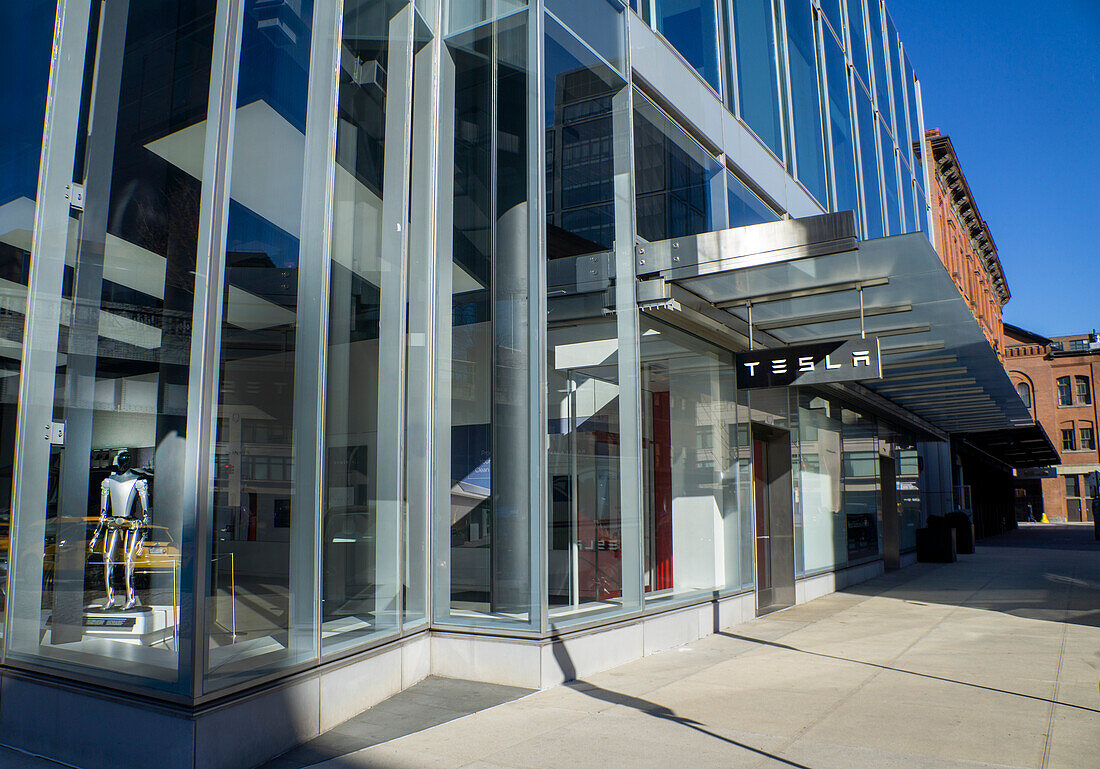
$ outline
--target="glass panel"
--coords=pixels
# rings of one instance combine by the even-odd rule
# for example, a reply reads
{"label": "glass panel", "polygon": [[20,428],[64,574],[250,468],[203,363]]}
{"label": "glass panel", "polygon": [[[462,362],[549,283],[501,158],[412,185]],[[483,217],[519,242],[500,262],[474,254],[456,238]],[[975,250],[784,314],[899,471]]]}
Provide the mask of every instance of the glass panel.
{"label": "glass panel", "polygon": [[875,106],[885,118],[886,122],[892,125],[889,92],[889,75],[884,42],[880,0],[866,0],[866,5],[871,57],[874,68],[875,90]]}
{"label": "glass panel", "polygon": [[919,229],[929,235],[929,219],[928,215],[927,202],[923,191],[918,186],[917,193],[917,200],[919,224]]}
{"label": "glass panel", "polygon": [[527,26],[522,14],[449,40],[454,79],[442,87],[454,90],[453,237],[447,257],[452,306],[445,350],[438,358],[450,398],[436,418],[449,427],[449,441],[437,437],[438,467],[450,467],[449,485],[437,491],[436,519],[448,528],[437,533],[436,613],[440,621],[526,623],[537,621],[533,611],[531,500],[529,494],[530,452],[528,315],[529,309],[528,105]]}
{"label": "glass panel", "polygon": [[619,0],[546,0],[545,7],[609,63],[621,72],[625,71],[626,64],[624,7]]}
{"label": "glass panel", "polygon": [[875,133],[875,126],[870,97],[862,88],[856,88],[855,101],[858,116],[860,165],[864,208],[864,232],[867,239],[881,238],[884,234],[882,200],[876,149],[877,141]]}
{"label": "glass panel", "polygon": [[732,174],[727,172],[728,227],[738,227],[779,220],[778,215],[742,182]]}
{"label": "glass panel", "polygon": [[486,23],[496,19],[502,18],[527,6],[527,0],[450,0],[445,8],[444,15],[446,22],[446,35],[454,34]]}
{"label": "glass panel", "polygon": [[646,98],[636,91],[634,129],[635,155],[635,187],[638,235],[650,242],[671,238],[713,231],[723,226],[721,213],[722,201],[718,195],[724,195],[723,168],[716,159]]}
{"label": "glass panel", "polygon": [[841,565],[847,561],[847,525],[842,513],[841,496],[841,429],[840,408],[835,402],[806,393],[799,393],[800,481],[802,503],[801,550],[803,571],[808,573]]}
{"label": "glass panel", "polygon": [[[10,118],[0,123],[0,280],[6,299],[3,306],[3,343],[0,347],[0,476],[0,580],[7,580],[16,418],[25,306],[44,116],[57,0],[29,0],[25,2],[5,4],[0,10],[0,70],[12,74],[4,88],[0,90],[0,110]],[[6,591],[0,591],[0,617],[6,608]]]}
{"label": "glass panel", "polygon": [[794,125],[794,143],[798,178],[823,206],[828,204],[827,182],[822,131],[822,114],[818,75],[813,12],[809,0],[789,0],[785,3],[790,81],[791,107]]}
{"label": "glass panel", "polygon": [[[721,77],[719,64],[717,8],[715,0],[653,0],[655,16],[655,27],[705,80],[718,92],[721,88],[720,81]],[[590,3],[596,3],[604,0],[583,0]]]}
{"label": "glass panel", "polygon": [[743,475],[732,472],[738,443],[737,407],[733,385],[733,354],[643,316],[641,350],[644,519],[644,587],[648,601],[667,599],[699,591],[735,587],[740,584],[741,519],[738,484]]}
{"label": "glass panel", "polygon": [[900,553],[916,549],[916,531],[920,526],[921,504],[920,465],[916,443],[911,436],[900,437],[895,445],[896,457],[896,469],[897,497],[899,513],[899,543]]}
{"label": "glass panel", "polygon": [[821,6],[823,13],[832,29],[842,41],[844,37],[842,22],[842,15],[841,8],[842,0],[821,0]]}
{"label": "glass panel", "polygon": [[[295,450],[297,339],[319,320],[319,307],[298,313],[299,269],[306,106],[312,6],[273,5],[263,0],[248,0],[244,7],[224,273],[225,288],[220,339],[216,450],[229,463],[215,479],[210,583],[206,602],[207,621],[206,690],[304,661],[316,654],[312,610],[314,598],[314,490],[297,488]],[[291,508],[296,499],[306,503],[302,509]],[[319,263],[304,266],[319,271]]]}
{"label": "glass panel", "polygon": [[879,493],[879,464],[875,422],[847,408],[842,408],[841,476],[842,480],[841,508],[844,514],[847,546],[847,560],[851,562],[881,554],[881,511]]}
{"label": "glass panel", "polygon": [[880,119],[879,124],[880,154],[884,182],[885,198],[885,210],[887,217],[887,235],[902,234],[902,228],[898,192],[896,159],[892,140],[888,131]]}
{"label": "glass panel", "polygon": [[1075,381],[1077,401],[1077,405],[1091,405],[1091,395],[1090,382],[1088,377],[1080,376],[1076,376]]}
{"label": "glass panel", "polygon": [[605,319],[611,250],[616,230],[615,172],[617,159],[627,157],[626,82],[552,19],[547,19],[544,49],[547,195],[547,362],[549,527],[547,532],[548,602],[553,624],[582,620],[625,606],[632,591],[624,589],[624,548],[637,541],[637,526],[624,526],[620,486],[620,419],[618,333],[616,321]]}
{"label": "glass panel", "polygon": [[739,115],[778,158],[783,158],[783,140],[782,117],[777,62],[775,25],[771,0],[732,0],[734,24]]}
{"label": "glass panel", "polygon": [[863,0],[846,0],[846,6],[853,64],[858,75],[865,87],[871,88],[871,81],[869,59],[869,53],[866,35]]}
{"label": "glass panel", "polygon": [[907,94],[909,121],[910,119],[910,152],[913,158],[913,164],[918,185],[923,189],[925,182],[923,176],[921,153],[919,146],[914,146],[918,142],[923,142],[923,137],[920,133],[920,118],[917,108],[915,79],[913,68],[907,55],[904,60],[905,72],[905,82]]}
{"label": "glass panel", "polygon": [[[900,48],[898,34],[888,11],[885,16],[887,31],[887,42],[892,81],[893,110],[895,118],[895,128],[894,132],[899,149],[903,149],[912,143],[907,125],[905,105],[906,101],[903,73],[900,62]],[[906,166],[911,165],[906,157]]]}
{"label": "glass panel", "polygon": [[393,478],[399,475],[401,446],[394,433],[392,410],[395,388],[379,386],[403,376],[394,366],[400,339],[402,281],[402,233],[382,222],[404,217],[409,93],[403,88],[410,65],[405,44],[410,33],[408,12],[398,13],[404,3],[373,0],[345,0],[339,93],[334,206],[333,211],[325,417],[325,483],[322,528],[322,650],[327,653],[397,626],[399,597],[398,514],[401,490]]}
{"label": "glass panel", "polygon": [[[57,306],[62,293],[73,300],[60,308],[60,329],[28,328],[28,340],[57,334],[57,380],[34,383],[37,390],[53,394],[55,429],[48,462],[22,469],[13,604],[21,608],[13,618],[9,653],[38,657],[48,665],[82,665],[112,671],[111,679],[179,689],[181,605],[191,601],[180,588],[182,531],[194,521],[194,510],[186,506],[184,458],[188,452],[187,415],[196,266],[205,128],[215,10],[213,1],[161,0],[150,3],[105,3],[86,65],[84,97],[95,129],[77,150],[78,179],[86,185],[73,266],[52,277],[37,267],[37,307]],[[57,263],[57,254],[35,254],[47,264]],[[76,55],[65,49],[58,62]]]}
{"label": "glass panel", "polygon": [[829,99],[830,121],[835,190],[834,211],[853,210],[859,218],[858,178],[856,171],[855,145],[849,103],[847,68],[843,53],[831,36],[825,36],[824,46]]}

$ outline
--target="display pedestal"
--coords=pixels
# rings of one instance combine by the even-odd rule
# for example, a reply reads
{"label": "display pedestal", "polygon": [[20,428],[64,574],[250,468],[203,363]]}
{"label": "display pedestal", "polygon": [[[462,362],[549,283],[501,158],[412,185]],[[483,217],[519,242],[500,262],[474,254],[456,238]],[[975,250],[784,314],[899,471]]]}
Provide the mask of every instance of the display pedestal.
{"label": "display pedestal", "polygon": [[89,636],[148,646],[173,638],[176,624],[176,608],[170,605],[154,605],[150,606],[140,606],[127,610],[119,608],[103,609],[94,606],[86,607],[83,620],[84,635]]}

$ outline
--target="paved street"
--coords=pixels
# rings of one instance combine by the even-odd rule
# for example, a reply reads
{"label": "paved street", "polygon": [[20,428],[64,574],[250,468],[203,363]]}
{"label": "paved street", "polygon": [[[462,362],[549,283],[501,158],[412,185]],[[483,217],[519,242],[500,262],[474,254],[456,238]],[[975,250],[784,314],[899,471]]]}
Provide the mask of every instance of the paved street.
{"label": "paved street", "polygon": [[[979,546],[978,553],[952,565],[920,565],[572,684],[536,693],[431,679],[270,766],[333,769],[553,769],[793,767],[797,769],[959,769],[967,767],[1017,767],[1083,769],[1100,766],[1100,545],[1085,526],[1030,526]],[[58,766],[10,753],[0,756],[0,766],[33,769]]]}

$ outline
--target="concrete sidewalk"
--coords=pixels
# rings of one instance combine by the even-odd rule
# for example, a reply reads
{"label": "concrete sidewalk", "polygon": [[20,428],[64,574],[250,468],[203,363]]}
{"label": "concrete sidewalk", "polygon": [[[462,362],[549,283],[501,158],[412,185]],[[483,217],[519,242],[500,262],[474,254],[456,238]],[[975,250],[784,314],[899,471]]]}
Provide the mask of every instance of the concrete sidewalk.
{"label": "concrete sidewalk", "polygon": [[1089,769],[1100,765],[1100,543],[1093,542],[1091,526],[1033,526],[979,545],[977,554],[950,565],[919,565],[572,684],[543,691],[315,765],[324,769],[553,769],[795,767],[801,769],[1021,767]]}

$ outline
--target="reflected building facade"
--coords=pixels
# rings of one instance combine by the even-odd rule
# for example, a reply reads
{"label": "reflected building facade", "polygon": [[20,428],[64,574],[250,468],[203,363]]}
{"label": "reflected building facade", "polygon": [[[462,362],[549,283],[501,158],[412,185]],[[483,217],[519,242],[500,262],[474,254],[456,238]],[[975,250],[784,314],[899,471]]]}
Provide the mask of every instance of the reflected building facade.
{"label": "reflected building facade", "polygon": [[[550,686],[913,562],[916,528],[951,492],[943,412],[931,413],[859,386],[738,389],[735,374],[742,351],[809,341],[790,329],[829,325],[819,336],[860,337],[866,319],[898,312],[891,306],[825,304],[793,325],[780,317],[793,282],[725,304],[657,274],[649,255],[719,233],[767,233],[832,214],[849,249],[895,235],[909,248],[930,247],[925,165],[919,84],[886,8],[873,0],[213,0],[35,0],[5,11],[3,56],[21,73],[0,147],[0,264],[4,265],[0,397],[0,467],[5,468],[3,639],[0,741],[77,764],[102,729],[95,714],[105,701],[180,748],[169,755],[110,739],[89,766],[254,766],[431,674],[528,686]],[[98,489],[127,471],[150,491],[146,517]],[[892,347],[898,380],[925,374],[909,356],[939,348],[918,343]],[[136,521],[130,547],[107,547],[100,520]],[[881,329],[880,340],[928,331],[917,323]],[[107,605],[132,570],[134,602]],[[59,728],[88,737],[58,744]],[[62,725],[43,708],[76,713]]]}

